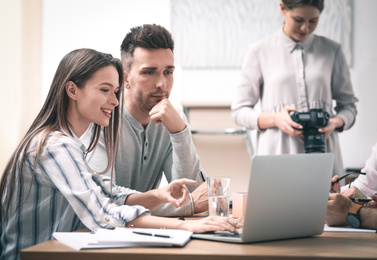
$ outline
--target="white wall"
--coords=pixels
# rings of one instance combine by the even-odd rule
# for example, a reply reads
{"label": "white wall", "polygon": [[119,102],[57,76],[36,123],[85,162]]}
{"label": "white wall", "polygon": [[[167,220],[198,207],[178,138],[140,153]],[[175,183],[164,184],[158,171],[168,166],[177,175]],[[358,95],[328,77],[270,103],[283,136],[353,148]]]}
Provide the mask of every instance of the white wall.
{"label": "white wall", "polygon": [[[68,52],[76,48],[87,47],[110,53],[119,58],[119,47],[123,38],[130,27],[140,25],[144,23],[155,23],[163,25],[170,30],[170,0],[112,0],[108,1],[96,0],[43,0],[44,11],[43,18],[43,75],[44,97],[47,92],[56,68],[61,58]],[[377,95],[377,89],[374,85],[377,76],[377,49],[377,35],[372,25],[377,24],[377,17],[374,12],[377,8],[377,0],[358,0],[354,2],[353,37],[353,65],[350,69],[355,92],[359,99],[358,108],[359,114],[353,128],[341,134],[340,137],[344,163],[345,167],[362,167],[370,154],[371,148],[377,141],[377,122],[374,118],[374,114],[377,110],[377,105],[374,99]],[[182,99],[194,101],[202,100],[231,101],[233,94],[233,90],[238,80],[239,70],[187,70],[183,71],[178,67],[175,74],[175,83],[172,94],[172,101],[175,105],[179,105]]]}
{"label": "white wall", "polygon": [[376,118],[377,106],[376,97],[377,99],[377,89],[376,85],[377,81],[377,34],[375,28],[377,21],[375,10],[377,10],[377,1],[373,0],[358,0],[354,2],[354,20],[353,24],[354,28],[353,39],[353,65],[351,68],[351,76],[356,96],[360,99],[357,105],[358,111],[358,115],[354,127],[340,135],[341,145],[343,155],[343,159],[345,166],[363,166],[365,161],[369,156],[371,152],[371,148],[377,141],[377,122]]}
{"label": "white wall", "polygon": [[[20,101],[19,97],[21,93],[21,38],[22,34],[21,11],[21,0],[0,0],[0,32],[3,40],[0,44],[0,73],[1,83],[0,114],[1,118],[0,137],[0,142],[1,146],[0,153],[0,177],[13,151],[18,144],[20,136],[19,135],[18,130],[20,126],[20,115],[21,111],[20,106]],[[8,26],[10,24],[13,26]]]}
{"label": "white wall", "polygon": [[[107,1],[101,0],[43,0],[43,23],[42,32],[43,36],[42,43],[43,51],[42,56],[43,100],[47,94],[56,69],[60,61],[64,55],[73,50],[79,48],[92,48],[100,51],[109,53],[116,57],[120,58],[120,46],[123,39],[131,27],[138,26],[147,23],[154,23],[159,24],[170,30],[170,0],[111,0]],[[180,99],[179,87],[178,90],[173,89],[172,98],[176,100]],[[177,72],[179,75],[179,68]]]}

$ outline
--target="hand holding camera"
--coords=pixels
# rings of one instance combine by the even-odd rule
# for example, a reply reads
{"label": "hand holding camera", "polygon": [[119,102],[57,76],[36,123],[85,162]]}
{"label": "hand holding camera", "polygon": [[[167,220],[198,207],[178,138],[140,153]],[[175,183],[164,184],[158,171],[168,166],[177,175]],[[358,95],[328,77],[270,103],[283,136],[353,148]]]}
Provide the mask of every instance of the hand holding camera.
{"label": "hand holding camera", "polygon": [[295,107],[291,106],[287,106],[279,112],[275,113],[274,114],[273,121],[274,121],[273,125],[267,126],[264,127],[266,128],[275,126],[277,127],[286,134],[290,136],[296,136],[301,134],[302,130],[301,125],[295,122],[291,119],[290,113],[299,111]]}

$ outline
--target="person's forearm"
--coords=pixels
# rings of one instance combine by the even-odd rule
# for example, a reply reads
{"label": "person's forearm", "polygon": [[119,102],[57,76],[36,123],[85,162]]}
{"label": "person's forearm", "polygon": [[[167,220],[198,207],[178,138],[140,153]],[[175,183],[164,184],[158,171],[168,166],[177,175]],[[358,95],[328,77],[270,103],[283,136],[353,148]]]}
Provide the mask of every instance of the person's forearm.
{"label": "person's forearm", "polygon": [[142,215],[127,224],[127,227],[144,228],[168,229],[186,229],[188,228],[184,228],[185,222],[185,221],[180,220],[172,218],[166,218],[148,215]]}
{"label": "person's forearm", "polygon": [[155,190],[151,190],[144,193],[136,194],[132,194],[128,196],[125,202],[125,205],[140,205],[148,209],[152,210],[156,208],[162,204],[162,200],[159,198],[157,189],[153,189]]}
{"label": "person's forearm", "polygon": [[344,126],[344,122],[342,118],[336,116],[334,117],[333,117],[330,119],[335,126],[335,129],[342,128]]}
{"label": "person's forearm", "polygon": [[364,228],[377,230],[377,208],[372,208],[364,207],[360,209],[360,216],[361,226]]}
{"label": "person's forearm", "polygon": [[198,181],[196,185],[191,185],[187,186],[191,193],[204,181],[202,176],[200,173],[201,169],[200,160],[195,148],[190,131],[191,131],[189,125],[185,130],[180,133],[176,134],[170,135],[170,140],[172,144],[171,156],[167,158],[164,164],[164,173],[171,176],[172,180],[177,179],[186,178]]}
{"label": "person's forearm", "polygon": [[275,118],[275,113],[260,112],[258,119],[258,127],[261,129],[265,129],[269,128],[276,127]]}
{"label": "person's forearm", "polygon": [[174,205],[170,203],[165,203],[156,208],[152,210],[151,214],[155,216],[166,217],[171,217],[188,216],[192,216],[194,213],[193,207],[193,203],[191,200],[190,202],[183,206],[179,208],[178,208]]}

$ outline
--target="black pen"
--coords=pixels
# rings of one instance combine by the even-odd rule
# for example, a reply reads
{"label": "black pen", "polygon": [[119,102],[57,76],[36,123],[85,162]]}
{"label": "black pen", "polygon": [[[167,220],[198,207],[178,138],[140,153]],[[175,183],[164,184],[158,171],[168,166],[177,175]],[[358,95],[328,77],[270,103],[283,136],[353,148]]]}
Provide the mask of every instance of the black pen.
{"label": "black pen", "polygon": [[332,186],[336,183],[340,181],[348,176],[352,174],[360,174],[364,175],[367,173],[359,172],[352,172],[348,173],[344,175],[343,176],[338,178],[336,181],[332,182],[331,181],[331,186]]}
{"label": "black pen", "polygon": [[164,238],[172,238],[172,236],[171,235],[159,234],[155,234],[147,232],[133,231],[134,234],[142,235],[151,236],[159,237]]}
{"label": "black pen", "polygon": [[207,179],[205,179],[202,171],[200,171],[200,175],[204,183],[206,180]]}
{"label": "black pen", "polygon": [[363,202],[367,203],[371,201],[373,199],[361,198],[350,198],[351,201],[356,202]]}
{"label": "black pen", "polygon": [[331,186],[332,186],[336,183],[340,181],[345,178],[351,174],[353,173],[348,173],[344,175],[343,176],[338,178],[336,181],[332,182],[331,181]]}

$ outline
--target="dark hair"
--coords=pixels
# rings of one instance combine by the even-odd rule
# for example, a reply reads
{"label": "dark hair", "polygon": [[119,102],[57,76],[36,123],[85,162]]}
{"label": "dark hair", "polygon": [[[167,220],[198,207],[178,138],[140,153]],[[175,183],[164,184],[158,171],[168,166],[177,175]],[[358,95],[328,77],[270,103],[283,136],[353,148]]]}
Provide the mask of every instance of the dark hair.
{"label": "dark hair", "polygon": [[[18,146],[12,155],[2,175],[0,186],[0,198],[8,197],[7,202],[5,215],[8,214],[9,205],[12,203],[13,191],[16,184],[22,187],[23,183],[23,169],[25,166],[27,152],[33,139],[43,132],[39,139],[35,149],[36,155],[33,165],[33,171],[36,169],[42,149],[50,133],[60,131],[64,135],[73,136],[69,126],[67,115],[69,98],[66,92],[65,86],[70,81],[74,82],[79,88],[84,88],[87,81],[93,77],[96,72],[105,67],[110,66],[114,66],[118,72],[119,78],[119,90],[116,94],[118,101],[123,100],[123,69],[119,59],[114,58],[110,55],[90,49],[77,49],[64,56],[57,69],[44,104],[36,118]],[[114,109],[108,126],[104,128],[105,145],[108,156],[108,163],[106,171],[112,166],[115,158],[116,145],[119,128],[119,122],[121,114],[121,105]],[[95,124],[93,135],[89,146],[86,152],[92,151],[98,142],[101,130],[101,125]],[[22,189],[19,189],[18,200],[18,204],[21,205],[21,193]],[[0,210],[1,219],[4,217],[4,211],[2,204]]]}
{"label": "dark hair", "polygon": [[173,53],[174,47],[174,42],[171,33],[163,27],[159,25],[153,24],[144,24],[144,25],[136,27],[131,28],[130,32],[126,35],[121,45],[121,57],[124,68],[128,71],[130,71],[133,60],[133,55],[136,47],[151,49],[170,49]]}
{"label": "dark hair", "polygon": [[324,8],[324,0],[282,0],[283,3],[286,10],[290,10],[297,7],[302,6],[308,6],[306,5],[317,7],[321,14]]}

